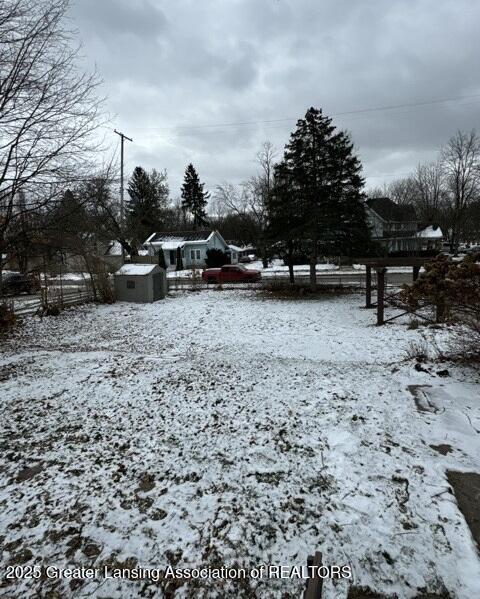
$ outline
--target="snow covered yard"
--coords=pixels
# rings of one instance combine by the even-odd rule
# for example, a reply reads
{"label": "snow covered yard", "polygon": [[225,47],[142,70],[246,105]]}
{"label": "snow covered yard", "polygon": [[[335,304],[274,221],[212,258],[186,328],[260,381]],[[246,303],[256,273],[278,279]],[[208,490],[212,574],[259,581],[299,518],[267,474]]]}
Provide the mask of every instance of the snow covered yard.
{"label": "snow covered yard", "polygon": [[[480,471],[480,382],[474,371],[458,367],[432,364],[419,371],[405,358],[408,346],[425,336],[443,339],[445,331],[429,329],[410,330],[398,324],[377,329],[372,312],[361,309],[361,296],[326,297],[318,300],[292,301],[263,298],[251,291],[209,291],[177,295],[151,305],[88,306],[46,320],[29,319],[14,339],[3,345],[0,360],[1,429],[0,436],[0,538],[2,570],[9,564],[91,567],[112,566],[153,568],[207,566],[257,567],[261,564],[305,566],[307,555],[321,549],[325,565],[351,565],[354,579],[324,583],[324,597],[346,598],[349,584],[366,585],[389,596],[414,597],[426,592],[461,598],[480,597],[480,561],[468,528],[449,489],[446,470]],[[42,579],[2,580],[0,597],[28,597],[37,590],[52,597],[162,597],[161,583],[100,578],[92,580]],[[295,579],[169,581],[165,587],[177,597],[300,597],[306,581]]]}

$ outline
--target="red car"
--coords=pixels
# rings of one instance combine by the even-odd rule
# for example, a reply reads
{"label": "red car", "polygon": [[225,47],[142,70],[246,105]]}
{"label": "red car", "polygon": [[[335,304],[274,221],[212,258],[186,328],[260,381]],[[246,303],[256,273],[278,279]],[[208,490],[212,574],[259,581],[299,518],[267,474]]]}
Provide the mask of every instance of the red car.
{"label": "red car", "polygon": [[202,278],[208,283],[255,282],[261,280],[261,275],[260,271],[248,269],[240,263],[236,265],[225,265],[220,268],[210,268],[203,271]]}

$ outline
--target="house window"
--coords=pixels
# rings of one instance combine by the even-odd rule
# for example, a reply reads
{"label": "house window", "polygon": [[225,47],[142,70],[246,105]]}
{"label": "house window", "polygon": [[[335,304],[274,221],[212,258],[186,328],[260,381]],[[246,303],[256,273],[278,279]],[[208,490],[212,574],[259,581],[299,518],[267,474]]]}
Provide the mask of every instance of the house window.
{"label": "house window", "polygon": [[135,289],[135,281],[133,280],[127,280],[126,283],[126,288],[129,289]]}
{"label": "house window", "polygon": [[193,250],[191,250],[190,253],[191,260],[195,260],[195,251]]}
{"label": "house window", "polygon": [[190,252],[190,256],[192,261],[199,260],[201,259],[201,254],[200,250],[191,250]]}
{"label": "house window", "polygon": [[196,250],[196,259],[199,260],[200,260],[201,254],[200,250]]}

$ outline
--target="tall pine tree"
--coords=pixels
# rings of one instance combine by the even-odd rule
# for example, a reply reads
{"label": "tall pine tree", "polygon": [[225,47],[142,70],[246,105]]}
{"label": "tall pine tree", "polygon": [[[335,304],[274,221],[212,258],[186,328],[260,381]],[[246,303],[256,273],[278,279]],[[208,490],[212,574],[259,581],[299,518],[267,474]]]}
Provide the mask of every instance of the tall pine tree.
{"label": "tall pine tree", "polygon": [[138,166],[134,170],[128,184],[128,191],[130,198],[127,204],[126,210],[127,218],[127,227],[134,243],[137,247],[143,243],[153,232],[158,231],[161,227],[163,213],[167,204],[169,191],[165,172],[159,173],[154,168],[150,174],[146,172],[143,168]]}
{"label": "tall pine tree", "polygon": [[[310,280],[312,289],[316,289],[316,267],[319,251],[331,255],[335,253],[351,256],[365,252],[369,244],[370,236],[365,214],[363,189],[364,181],[361,175],[361,163],[353,151],[353,145],[345,132],[337,131],[330,118],[323,115],[321,110],[310,108],[307,112],[304,119],[300,119],[286,146],[282,163],[280,180],[283,186],[288,185],[288,193],[284,191],[276,197],[283,197],[286,212],[293,217],[290,238],[294,235],[307,241],[310,247]],[[281,210],[278,206],[276,212],[282,218]]]}
{"label": "tall pine tree", "polygon": [[193,218],[193,225],[194,229],[201,226],[205,226],[207,222],[206,208],[210,194],[204,191],[204,184],[200,182],[198,174],[191,162],[187,167],[185,173],[184,182],[181,189],[182,204],[181,205],[184,214],[190,213]]}

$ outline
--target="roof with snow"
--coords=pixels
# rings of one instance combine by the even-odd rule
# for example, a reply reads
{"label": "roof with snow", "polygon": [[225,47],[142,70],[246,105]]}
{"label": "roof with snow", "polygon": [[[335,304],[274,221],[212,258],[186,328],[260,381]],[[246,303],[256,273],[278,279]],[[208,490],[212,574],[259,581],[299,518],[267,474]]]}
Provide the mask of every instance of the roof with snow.
{"label": "roof with snow", "polygon": [[157,242],[155,243],[161,244],[162,249],[165,250],[175,250],[179,248],[183,248],[186,242],[182,241],[167,241],[165,242]]}
{"label": "roof with snow", "polygon": [[383,197],[379,198],[370,198],[366,200],[366,205],[385,221],[406,222],[416,221],[416,214],[414,206],[411,204],[399,205],[387,197]]}
{"label": "roof with snow", "polygon": [[443,239],[443,233],[441,229],[438,225],[430,225],[420,229],[417,233],[417,237],[431,239]]}
{"label": "roof with snow", "polygon": [[140,276],[144,276],[149,274],[156,269],[159,268],[156,264],[133,264],[125,264],[114,274],[117,275]]}
{"label": "roof with snow", "polygon": [[198,242],[207,241],[214,231],[210,230],[198,230],[196,231],[162,232],[154,233],[145,241],[145,244],[150,243],[161,243],[165,250],[165,243],[176,243],[178,244],[182,242]]}

